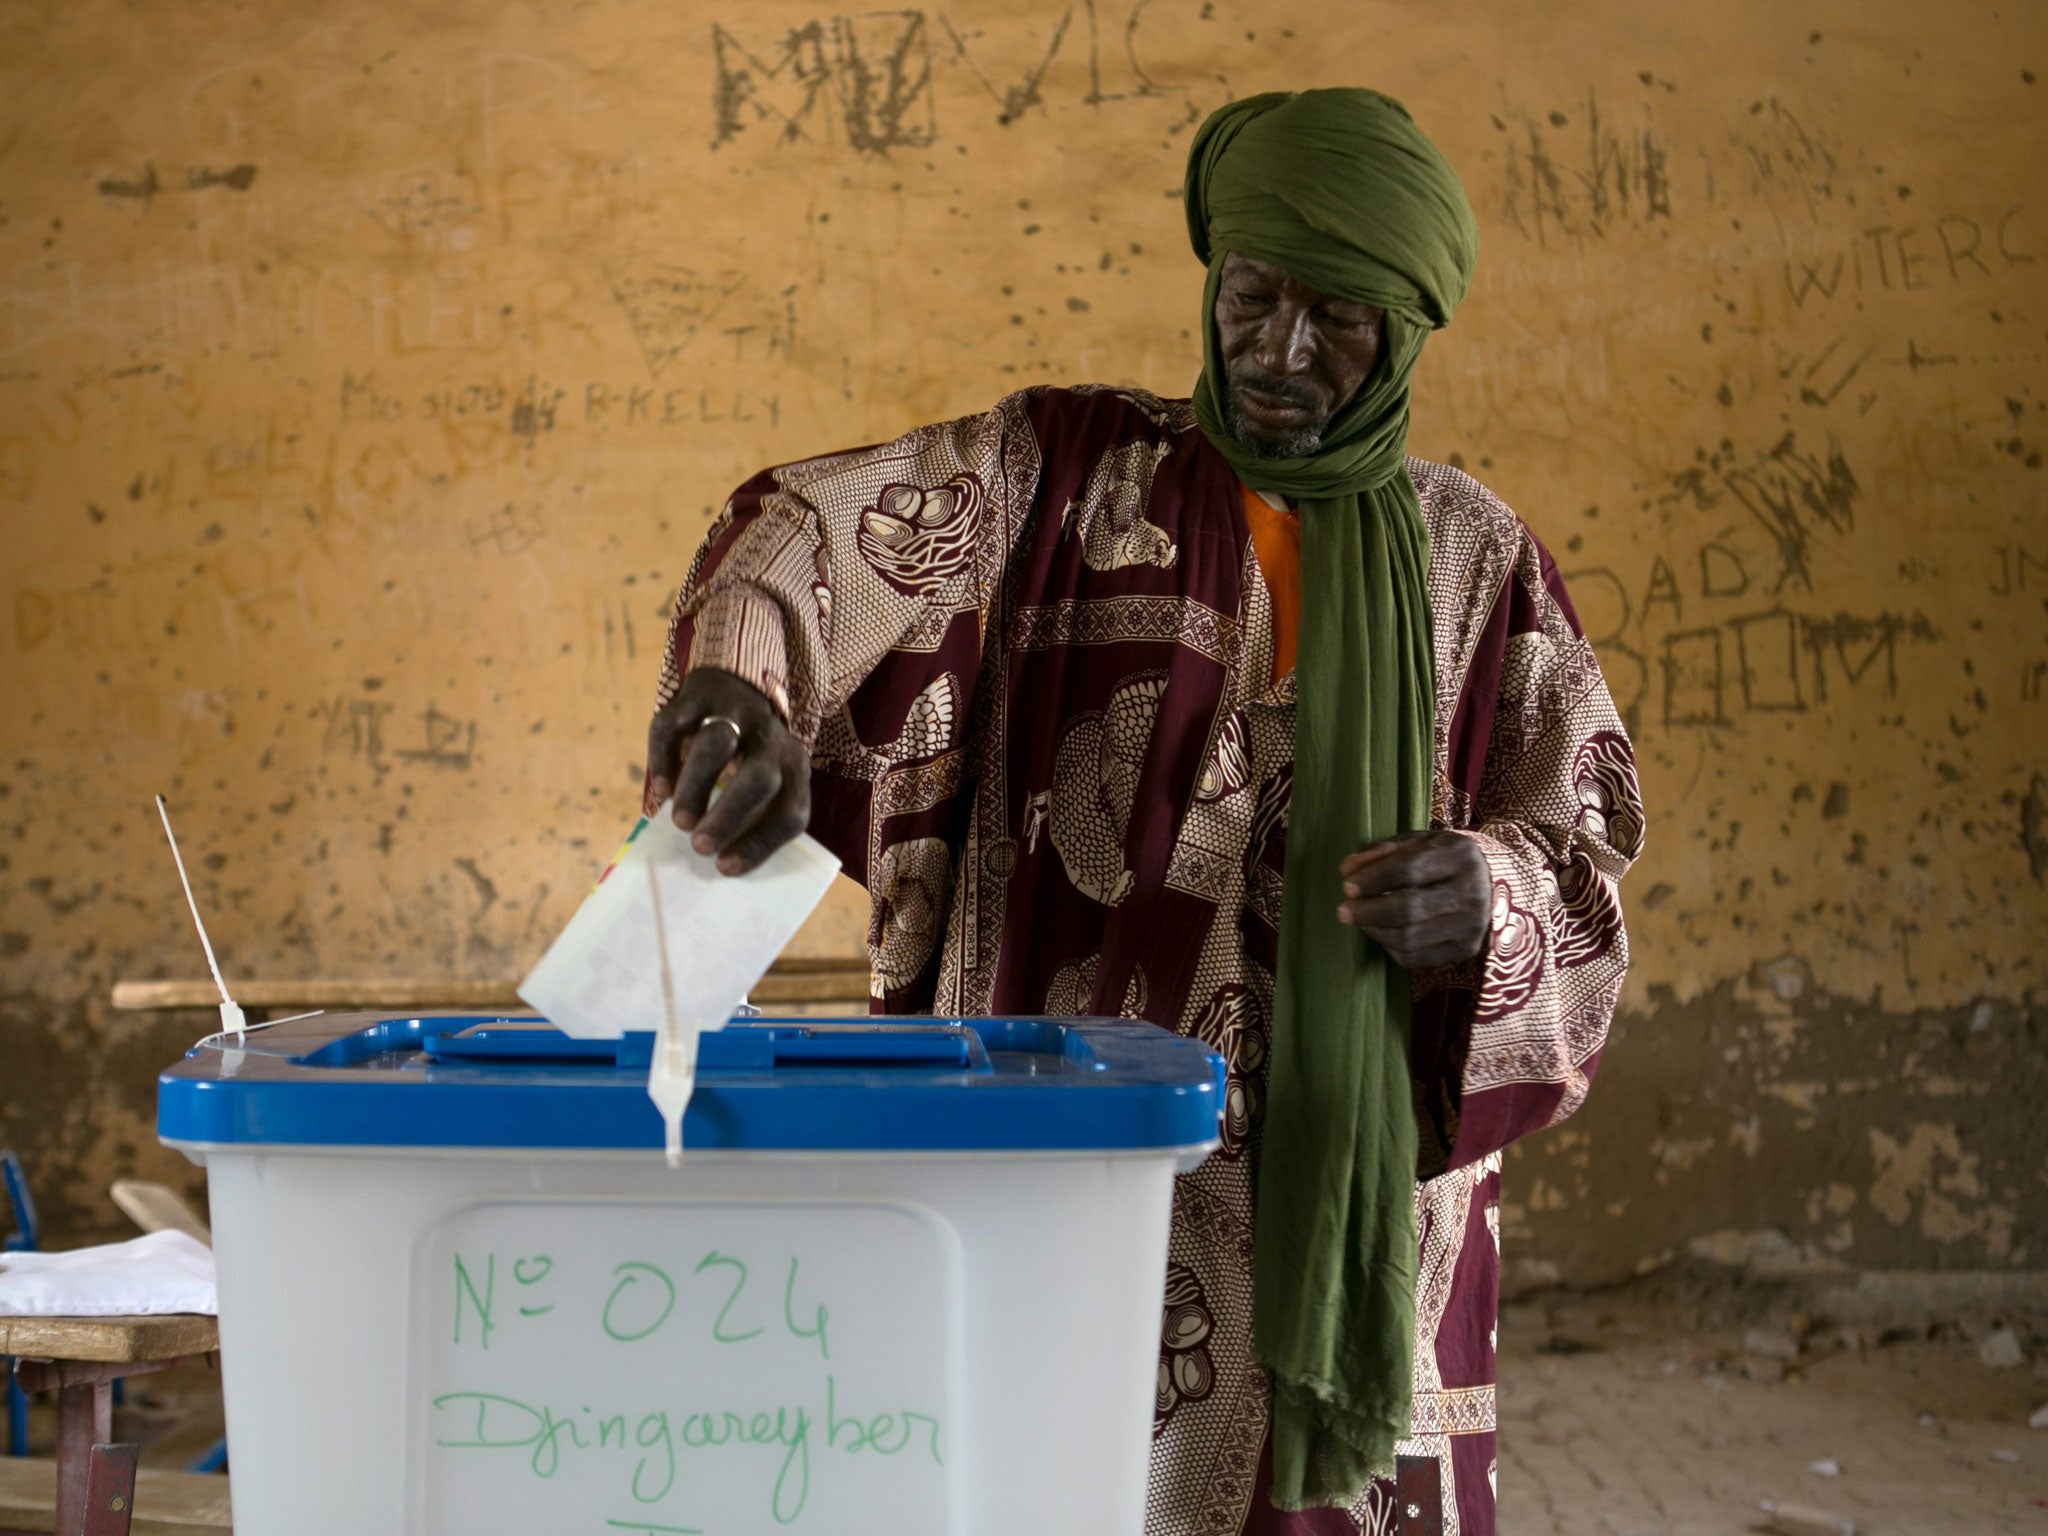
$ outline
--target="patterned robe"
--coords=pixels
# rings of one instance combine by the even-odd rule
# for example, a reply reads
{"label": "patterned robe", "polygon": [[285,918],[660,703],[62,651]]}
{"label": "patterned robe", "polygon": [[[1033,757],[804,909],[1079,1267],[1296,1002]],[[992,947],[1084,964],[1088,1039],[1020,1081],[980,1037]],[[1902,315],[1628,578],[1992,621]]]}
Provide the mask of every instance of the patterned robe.
{"label": "patterned robe", "polygon": [[1563,1119],[1585,1098],[1627,964],[1617,882],[1642,845],[1643,816],[1630,744],[1548,553],[1502,502],[1457,469],[1409,461],[1429,529],[1436,677],[1434,821],[1477,839],[1493,874],[1490,939],[1479,960],[1415,976],[1413,1075],[1424,1149],[1416,1190],[1421,1245],[1413,1418],[1401,1486],[1376,1485],[1352,1511],[1278,1515],[1263,1498],[1269,1386],[1249,1352],[1253,1208],[1291,771],[1295,678],[1273,679],[1273,611],[1249,538],[1236,474],[1195,426],[1191,406],[1124,389],[1026,389],[984,414],[916,430],[895,442],[764,471],[739,488],[714,524],[679,594],[660,695],[666,703],[683,669],[717,665],[760,687],[813,752],[813,830],[872,895],[868,944],[877,1012],[1139,1016],[1208,1041],[1230,1064],[1222,1150],[1176,1185],[1157,1395],[1147,1536],[1423,1531],[1437,1488],[1444,1536],[1493,1533],[1499,1152],[1512,1139]]}

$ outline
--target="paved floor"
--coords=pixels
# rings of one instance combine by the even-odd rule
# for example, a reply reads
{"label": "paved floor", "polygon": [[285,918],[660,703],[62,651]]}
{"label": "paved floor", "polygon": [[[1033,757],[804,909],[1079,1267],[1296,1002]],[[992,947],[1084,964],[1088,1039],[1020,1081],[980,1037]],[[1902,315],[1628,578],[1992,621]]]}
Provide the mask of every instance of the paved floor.
{"label": "paved floor", "polygon": [[[1998,1318],[1893,1330],[1814,1328],[1798,1316],[1710,1322],[1683,1306],[1575,1301],[1508,1308],[1501,1336],[1499,1498],[1501,1536],[1730,1536],[1768,1528],[1762,1501],[1796,1504],[1850,1518],[1861,1536],[2041,1536],[2048,1531],[2048,1431],[2028,1428],[2030,1411],[2048,1402],[2048,1371],[2028,1361],[1993,1369],[1979,1355]],[[2015,1324],[2013,1341],[2035,1356],[2025,1324]]]}

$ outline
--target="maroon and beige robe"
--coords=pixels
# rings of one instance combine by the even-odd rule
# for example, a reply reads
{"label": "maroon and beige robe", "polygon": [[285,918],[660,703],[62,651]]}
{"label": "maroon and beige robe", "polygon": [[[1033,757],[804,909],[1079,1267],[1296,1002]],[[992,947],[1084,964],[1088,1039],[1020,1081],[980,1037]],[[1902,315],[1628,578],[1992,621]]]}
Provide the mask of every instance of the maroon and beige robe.
{"label": "maroon and beige robe", "polygon": [[[716,665],[761,688],[813,752],[813,831],[870,892],[873,1007],[891,1013],[1139,1016],[1208,1041],[1231,1067],[1221,1151],[1177,1183],[1163,1320],[1147,1536],[1396,1532],[1403,1524],[1391,1486],[1375,1486],[1352,1511],[1283,1516],[1267,1508],[1260,1485],[1269,1389],[1250,1352],[1253,1207],[1292,760],[1294,675],[1273,679],[1274,611],[1249,537],[1237,475],[1197,428],[1190,405],[1117,388],[1027,389],[981,415],[918,429],[892,443],[770,469],[740,486],[714,524],[680,592],[660,689],[666,703],[684,669]],[[1461,471],[1410,460],[1429,534],[1436,677],[1434,822],[1477,839],[1493,872],[1491,934],[1479,960],[1414,976],[1414,1086],[1424,1145],[1416,1192],[1420,1241],[1413,1423],[1401,1453],[1438,1463],[1444,1536],[1492,1536],[1500,1150],[1513,1139],[1561,1120],[1583,1101],[1612,1017],[1628,954],[1616,884],[1642,845],[1643,814],[1630,744],[1549,555],[1511,511]]]}

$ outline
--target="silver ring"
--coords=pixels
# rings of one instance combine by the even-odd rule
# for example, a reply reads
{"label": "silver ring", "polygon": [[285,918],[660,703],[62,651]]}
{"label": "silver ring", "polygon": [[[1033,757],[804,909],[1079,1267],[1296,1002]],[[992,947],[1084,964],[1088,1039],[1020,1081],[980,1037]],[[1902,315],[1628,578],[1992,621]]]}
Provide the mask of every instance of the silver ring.
{"label": "silver ring", "polygon": [[714,725],[721,725],[730,729],[737,740],[743,738],[744,733],[739,723],[726,716],[713,714],[701,717],[694,729],[700,731]]}

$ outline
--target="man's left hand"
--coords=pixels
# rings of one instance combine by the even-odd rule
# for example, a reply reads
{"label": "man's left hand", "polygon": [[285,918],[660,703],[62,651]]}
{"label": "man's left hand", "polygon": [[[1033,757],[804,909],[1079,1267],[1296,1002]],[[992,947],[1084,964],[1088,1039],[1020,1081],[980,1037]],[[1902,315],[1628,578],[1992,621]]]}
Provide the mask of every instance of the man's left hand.
{"label": "man's left hand", "polygon": [[1408,968],[1450,965],[1474,957],[1483,949],[1489,926],[1492,882],[1486,856],[1476,841],[1454,832],[1439,830],[1401,834],[1373,845],[1344,860],[1340,867],[1346,899],[1338,908],[1339,921],[1362,930],[1382,946],[1396,962]]}

